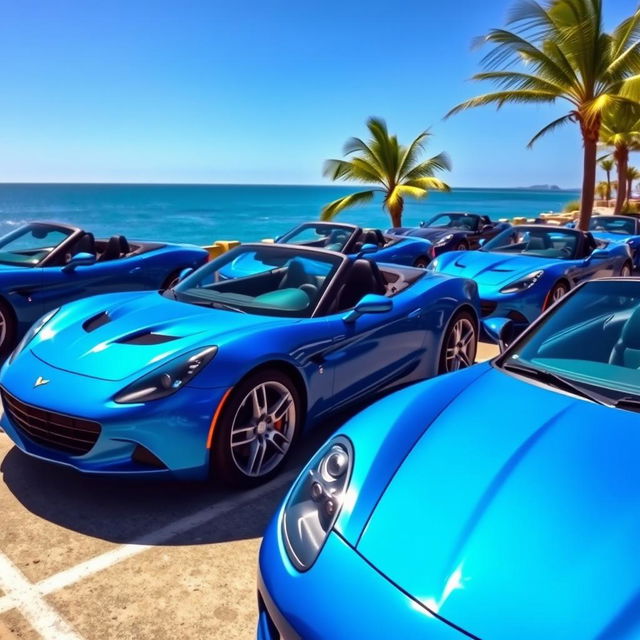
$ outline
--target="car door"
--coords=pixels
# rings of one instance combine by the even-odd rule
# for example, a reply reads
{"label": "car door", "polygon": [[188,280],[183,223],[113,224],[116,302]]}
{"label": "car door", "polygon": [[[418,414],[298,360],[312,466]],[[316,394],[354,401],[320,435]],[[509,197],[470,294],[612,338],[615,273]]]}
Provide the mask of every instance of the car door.
{"label": "car door", "polygon": [[362,315],[354,321],[345,321],[346,312],[335,314],[328,318],[335,331],[333,345],[324,355],[324,366],[333,373],[334,399],[335,405],[341,405],[381,389],[409,374],[419,362],[424,341],[424,331],[422,327],[422,308],[410,293],[400,293],[393,298],[393,309],[388,312]]}
{"label": "car door", "polygon": [[79,266],[73,269],[56,266],[42,268],[41,288],[32,295],[41,304],[44,309],[51,308],[81,298],[96,295],[121,291],[127,291],[145,288],[143,270],[139,264],[126,259],[117,259],[84,266]]}

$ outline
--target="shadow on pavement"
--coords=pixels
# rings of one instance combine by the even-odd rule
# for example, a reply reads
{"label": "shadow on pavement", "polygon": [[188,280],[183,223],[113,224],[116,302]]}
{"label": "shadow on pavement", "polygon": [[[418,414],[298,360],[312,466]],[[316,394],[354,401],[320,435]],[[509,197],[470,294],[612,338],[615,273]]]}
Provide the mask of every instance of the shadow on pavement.
{"label": "shadow on pavement", "polygon": [[[14,447],[6,455],[0,466],[4,482],[10,491],[25,508],[35,515],[75,532],[121,544],[129,543],[172,522],[223,501],[240,497],[241,493],[213,483],[182,483],[166,480],[115,478],[82,475],[78,472],[31,458]],[[254,500],[226,512],[221,517],[193,530],[180,535],[166,543],[170,545],[192,545],[255,538],[261,536],[268,522],[291,483],[278,483],[276,478],[273,491],[266,491]],[[329,436],[356,412],[352,410],[335,417],[314,429],[302,438],[283,472],[298,471]]]}

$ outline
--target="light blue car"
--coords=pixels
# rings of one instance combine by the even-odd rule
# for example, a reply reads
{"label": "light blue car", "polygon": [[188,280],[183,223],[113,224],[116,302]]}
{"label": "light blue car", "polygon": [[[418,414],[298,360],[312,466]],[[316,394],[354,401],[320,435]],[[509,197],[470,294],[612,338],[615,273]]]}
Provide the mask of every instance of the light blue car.
{"label": "light blue car", "polygon": [[640,279],[593,281],[580,286],[555,306],[498,359],[403,389],[362,412],[330,438],[301,473],[266,530],[260,553],[258,640],[424,639],[429,640],[637,640],[639,633],[640,558],[637,552],[640,523]]}
{"label": "light blue car", "polygon": [[633,268],[631,249],[626,243],[609,243],[603,247],[590,233],[568,228],[541,224],[513,226],[507,229],[475,251],[451,252],[440,255],[429,266],[429,270],[473,279],[478,285],[483,317],[511,319],[516,330],[521,330],[536,319],[540,314],[579,283],[596,278],[616,276],[631,276]]}

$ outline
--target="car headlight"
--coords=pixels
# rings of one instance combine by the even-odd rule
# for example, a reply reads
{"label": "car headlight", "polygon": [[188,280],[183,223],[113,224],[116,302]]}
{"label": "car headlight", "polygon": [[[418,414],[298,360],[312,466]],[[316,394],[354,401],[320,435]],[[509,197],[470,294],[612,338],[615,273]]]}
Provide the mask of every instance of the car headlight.
{"label": "car headlight", "polygon": [[303,571],[309,569],[318,556],[339,515],[350,480],[353,462],[353,451],[350,440],[340,435],[318,452],[296,481],[285,506],[281,525],[286,551],[291,561],[298,570]]}
{"label": "car headlight", "polygon": [[114,401],[121,404],[141,403],[166,397],[178,391],[194,377],[211,361],[218,351],[216,345],[189,352],[164,364],[127,386],[114,397]]}
{"label": "car headlight", "polygon": [[55,315],[59,310],[59,308],[55,308],[45,314],[36,321],[23,337],[8,358],[8,364],[12,363],[20,352],[23,351],[26,346],[43,328]]}
{"label": "car headlight", "polygon": [[454,235],[452,234],[447,234],[442,238],[435,243],[435,246],[441,246],[449,242],[453,239]]}
{"label": "car headlight", "polygon": [[523,278],[504,287],[500,291],[501,294],[514,293],[526,290],[532,286],[541,278],[545,271],[540,270],[527,275]]}

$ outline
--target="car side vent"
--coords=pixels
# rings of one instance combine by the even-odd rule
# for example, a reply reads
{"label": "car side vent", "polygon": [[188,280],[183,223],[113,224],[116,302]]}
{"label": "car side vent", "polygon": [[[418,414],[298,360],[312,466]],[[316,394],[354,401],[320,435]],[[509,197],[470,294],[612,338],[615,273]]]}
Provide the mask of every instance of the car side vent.
{"label": "car side vent", "polygon": [[91,332],[108,323],[112,320],[111,319],[107,312],[101,312],[101,313],[87,320],[83,325],[84,330],[87,332]]}
{"label": "car side vent", "polygon": [[123,344],[147,346],[150,346],[164,343],[178,339],[178,336],[170,336],[162,334],[150,332],[146,332],[135,335],[129,336],[117,341],[118,343]]}

